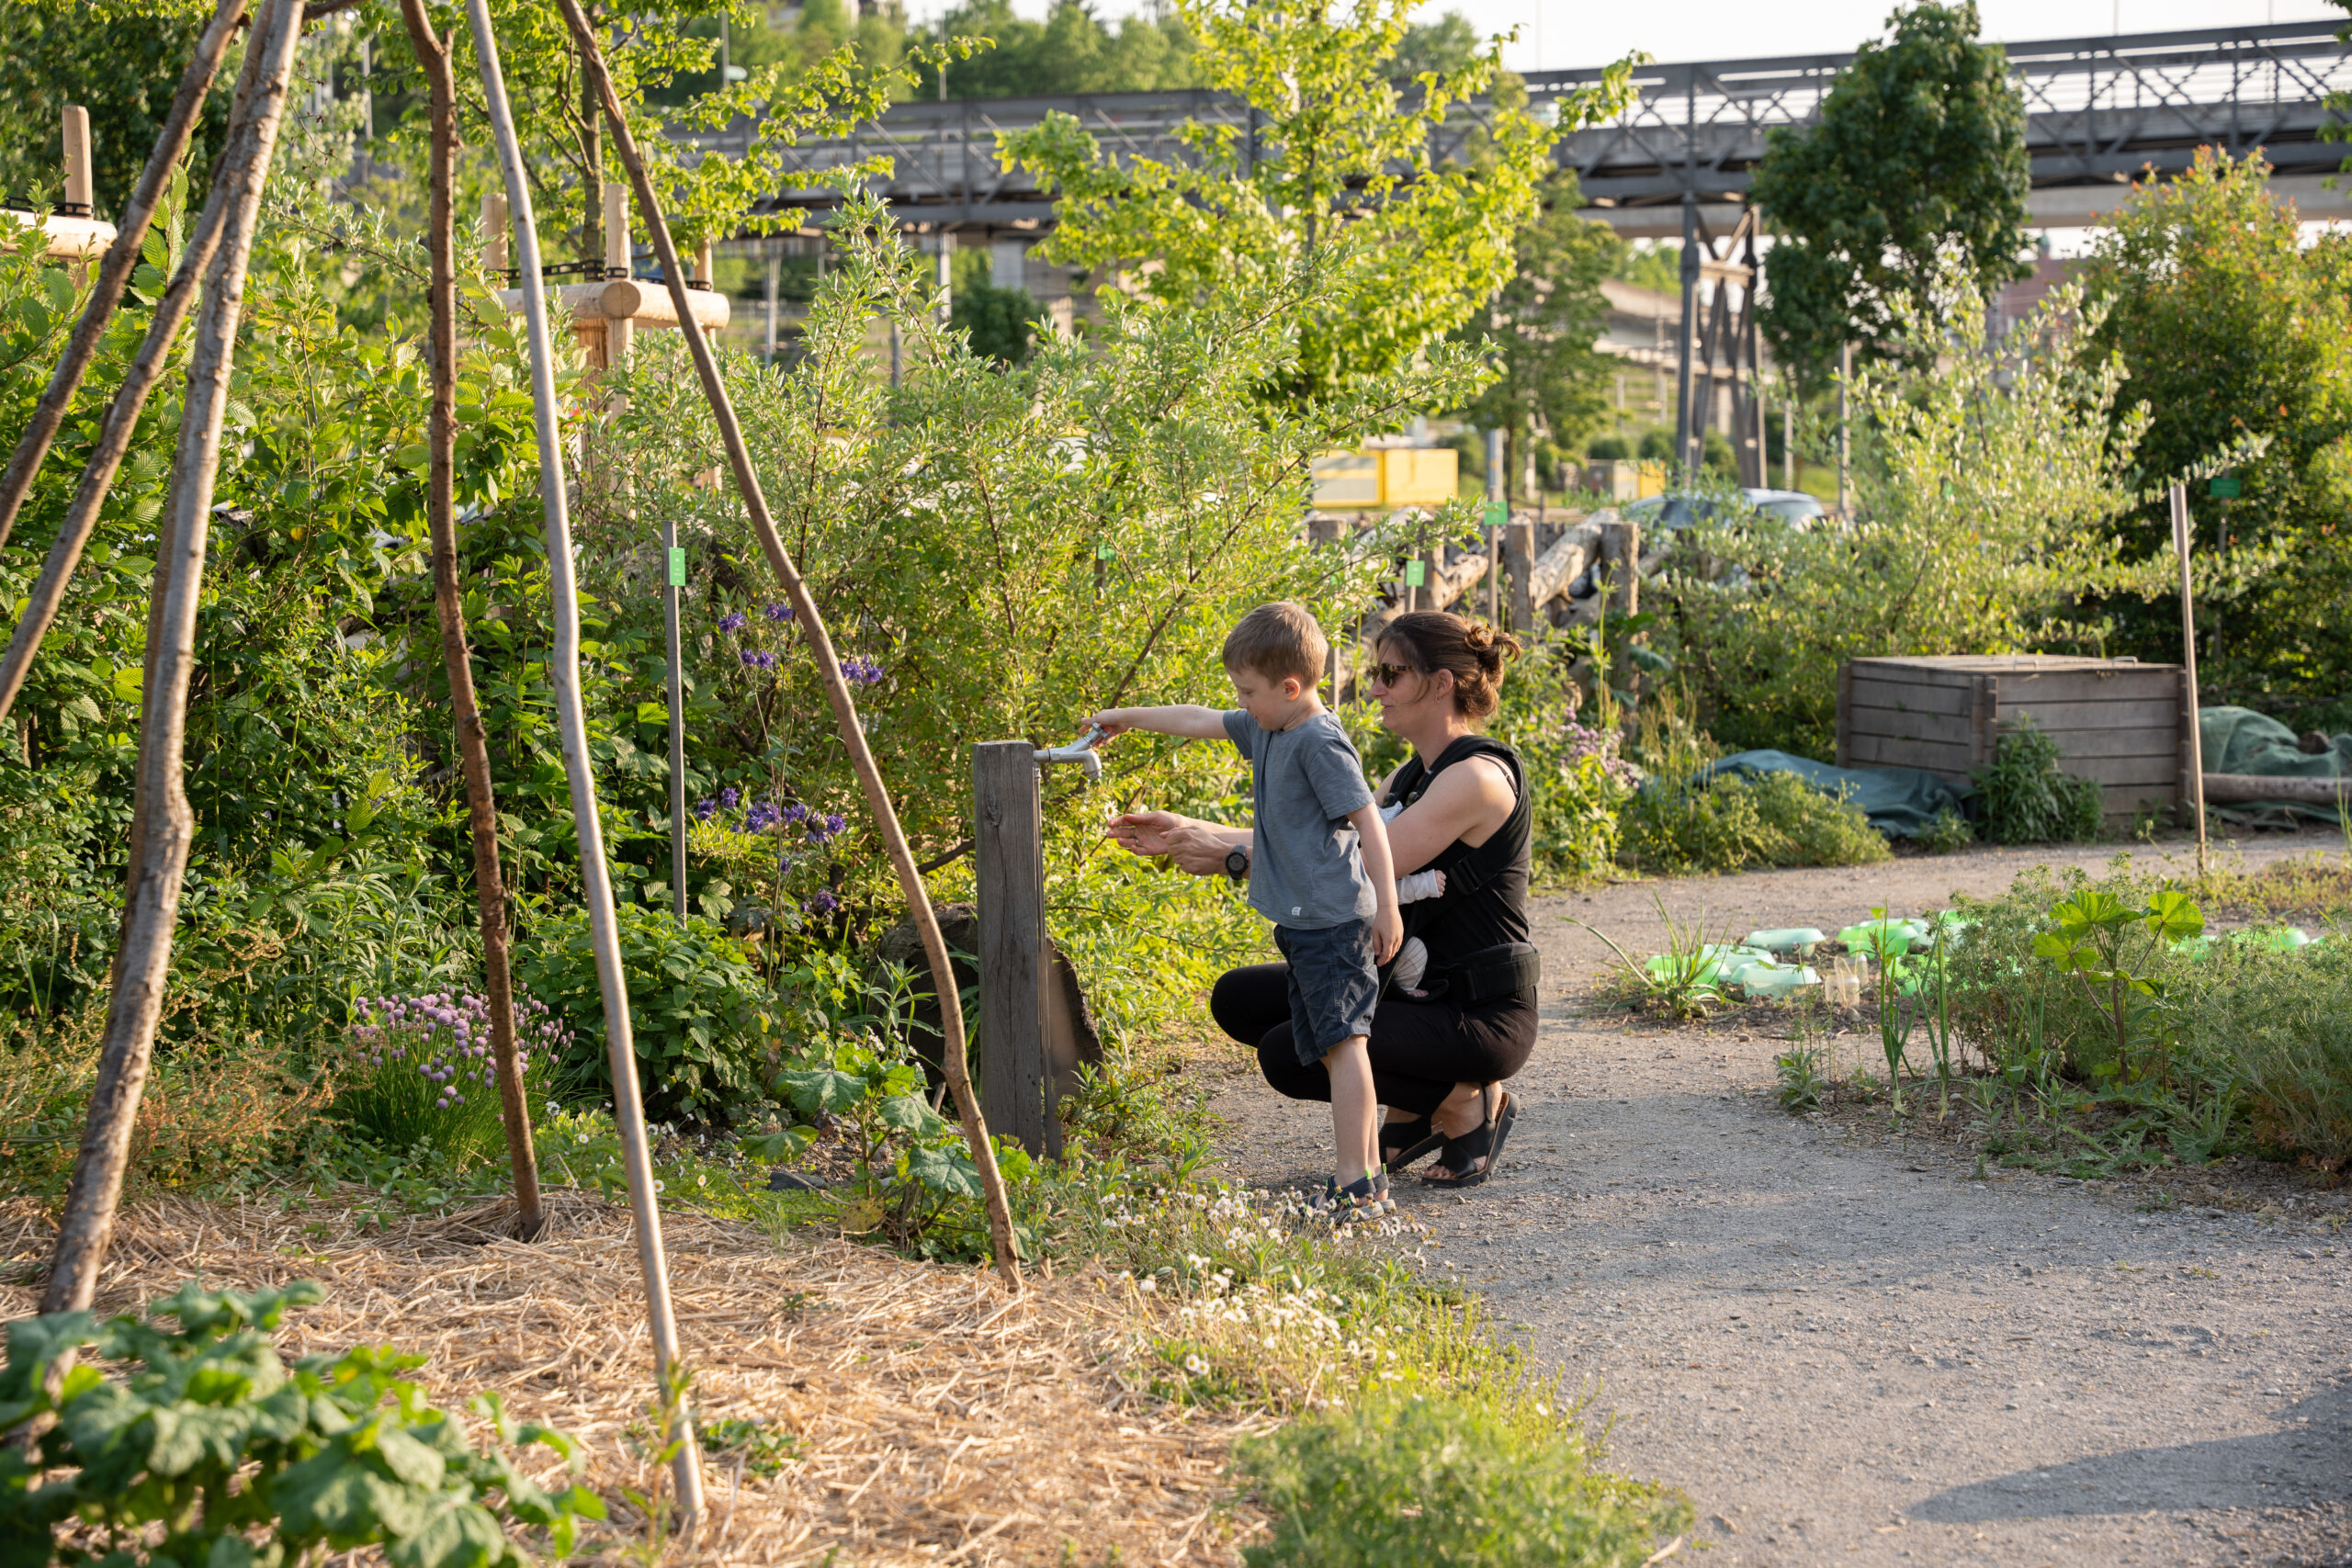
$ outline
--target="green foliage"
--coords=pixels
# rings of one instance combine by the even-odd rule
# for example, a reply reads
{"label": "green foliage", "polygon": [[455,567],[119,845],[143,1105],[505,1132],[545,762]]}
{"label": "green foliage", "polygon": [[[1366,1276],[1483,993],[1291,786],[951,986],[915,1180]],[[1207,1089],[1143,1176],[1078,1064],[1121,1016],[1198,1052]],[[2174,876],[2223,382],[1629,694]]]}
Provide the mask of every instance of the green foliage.
{"label": "green foliage", "polygon": [[2352,1168],[2352,946],[2339,934],[2299,951],[2283,951],[2260,942],[2239,942],[2223,950],[2211,980],[2201,966],[2170,993],[2182,1034],[2191,1044],[2225,1043],[2234,1055],[2246,1132],[2255,1146],[2290,1155],[2324,1172],[2339,1174]]}
{"label": "green foliage", "polygon": [[[1302,411],[1363,378],[1383,378],[1411,365],[1426,345],[1463,324],[1512,276],[1517,234],[1535,214],[1555,131],[1526,112],[1523,94],[1498,96],[1466,164],[1437,164],[1431,137],[1466,98],[1496,86],[1500,57],[1495,45],[1457,73],[1425,75],[1409,101],[1391,79],[1411,0],[1374,0],[1351,11],[1272,9],[1221,0],[1181,0],[1204,85],[1245,98],[1256,110],[1252,135],[1188,121],[1177,132],[1193,155],[1172,164],[1106,152],[1075,118],[1057,113],[1035,129],[1000,138],[1001,156],[1058,187],[1058,229],[1045,249],[1056,262],[1104,269],[1158,261],[1158,270],[1102,279],[1104,299],[1133,286],[1153,305],[1193,309],[1208,301],[1252,301],[1276,315],[1295,356],[1265,388]],[[1560,131],[1606,118],[1631,92],[1625,66],[1589,94],[1560,103]],[[1295,292],[1311,278],[1313,299]]]}
{"label": "green foliage", "polygon": [[[664,909],[622,902],[616,910],[632,1034],[648,1117],[657,1121],[676,1117],[721,1122],[758,1102],[776,1048],[768,1030],[767,991],[743,947],[715,923],[692,915],[680,921]],[[562,1014],[578,1032],[560,1066],[566,1092],[609,1095],[611,1083],[604,1010],[586,910],[548,918],[535,928],[515,966],[522,987]]]}
{"label": "green foliage", "polygon": [[1566,1420],[1545,1427],[1514,1421],[1491,1407],[1459,1400],[1390,1393],[1299,1416],[1269,1435],[1237,1445],[1236,1473],[1272,1518],[1271,1537],[1243,1549],[1250,1568],[1498,1568],[1523,1564],[1635,1567],[1654,1552],[1657,1537],[1687,1525],[1689,1506],[1593,1469],[1592,1441]]}
{"label": "green foliage", "polygon": [[1938,284],[1939,265],[1958,259],[1969,290],[1981,299],[2025,271],[2020,262],[2029,175],[2025,106],[1999,46],[1978,43],[1979,17],[1973,0],[1949,6],[1924,0],[1889,16],[1890,39],[1867,41],[1822,101],[1815,125],[1774,130],[1750,193],[1777,234],[1760,319],[1780,364],[1816,387],[1835,371],[1841,344],[1856,343],[1867,355],[1935,356],[1903,325],[1898,301],[1925,308]]}
{"label": "green foliage", "polygon": [[2120,560],[2114,528],[2141,489],[2135,448],[2148,414],[2118,410],[2126,370],[2113,356],[2077,354],[2077,333],[2096,328],[2099,310],[2061,288],[2004,340],[1988,336],[1983,301],[1966,278],[1946,269],[1928,304],[1900,296],[1890,302],[1894,340],[1916,347],[1859,371],[1853,392],[1859,521],[1795,529],[1727,511],[1679,533],[1645,604],[1658,605],[1667,648],[1698,695],[1704,718],[1726,743],[1828,756],[1834,736],[1837,667],[1852,657],[2014,652],[2084,636],[2071,622],[2085,592],[2162,592],[2161,573]]}
{"label": "green foliage", "polygon": [[[507,1444],[546,1445],[578,1469],[582,1460],[571,1439],[537,1425],[513,1427],[492,1394],[474,1404],[499,1446],[478,1452],[455,1416],[422,1404],[418,1386],[398,1376],[424,1359],[371,1347],[282,1364],[270,1338],[287,1309],[323,1299],[319,1286],[304,1280],[249,1297],[204,1291],[195,1281],[151,1304],[152,1318],[126,1314],[96,1325],[88,1313],[52,1314],[10,1325],[0,1408],[6,1425],[53,1415],[28,1458],[14,1447],[0,1454],[0,1539],[11,1562],[288,1568],[321,1554],[379,1546],[395,1568],[518,1568],[529,1560],[508,1537],[511,1526],[544,1527],[557,1557],[571,1551],[576,1519],[604,1517],[602,1501],[577,1483],[552,1493],[532,1481],[505,1452]],[[101,1360],[130,1364],[118,1379],[85,1362],[64,1371],[53,1396],[47,1382],[62,1359],[86,1347]],[[57,1541],[53,1533],[72,1521],[100,1533],[103,1551]]]}
{"label": "green foliage", "polygon": [[1644,705],[1636,757],[1648,775],[1624,806],[1621,819],[1624,850],[1640,865],[1669,874],[1727,872],[1756,866],[1869,864],[1890,856],[1884,840],[1859,808],[1841,796],[1830,796],[1791,773],[1769,773],[1752,778],[1710,772],[1717,750],[1668,693]]}
{"label": "green foliage", "polygon": [[2169,890],[2154,893],[2144,904],[2099,890],[2086,890],[2056,903],[2049,913],[2049,928],[2033,938],[2033,953],[2075,981],[2085,996],[2102,1010],[2113,1029],[2111,1071],[2127,1080],[2163,1075],[2164,1063],[2154,1058],[2164,1038],[2150,1018],[2165,1005],[2158,980],[2148,972],[2162,945],[2192,940],[2204,931],[2202,913],[2186,894]]}
{"label": "green foliage", "polygon": [[1500,374],[1459,414],[1482,429],[1499,426],[1510,432],[1514,489],[1527,444],[1542,434],[1571,445],[1602,419],[1620,360],[1597,346],[1610,310],[1600,285],[1613,270],[1623,243],[1606,224],[1579,217],[1582,197],[1573,171],[1560,171],[1543,183],[1537,215],[1519,231],[1515,243],[1515,269],[1489,303],[1454,335],[1486,354]]}
{"label": "green foliage", "polygon": [[1045,319],[1045,314],[1025,289],[1000,288],[981,279],[957,288],[953,296],[950,326],[967,334],[973,354],[1008,365],[1019,364],[1028,356],[1032,341]]}
{"label": "green foliage", "polygon": [[2103,792],[2097,782],[2060,770],[2058,744],[2028,717],[2007,729],[1996,745],[1994,759],[1973,780],[1988,841],[1999,844],[2088,841],[2098,838],[2104,822]]}
{"label": "green foliage", "polygon": [[[447,1154],[459,1169],[505,1153],[502,1091],[497,1082],[487,998],[480,995],[435,994],[362,998],[329,1071],[335,1080],[332,1115],[392,1153],[428,1146]],[[548,1085],[569,1050],[571,1031],[535,998],[514,998],[515,1051],[522,1071],[526,1111],[546,1105]]]}
{"label": "green foliage", "polygon": [[1939,808],[1936,816],[1914,839],[1915,844],[1928,852],[1939,855],[1951,853],[1973,841],[1975,838],[1974,829],[1965,818],[1947,807]]}
{"label": "green foliage", "polygon": [[1801,1043],[1775,1055],[1776,1098],[1781,1109],[1792,1116],[1806,1114],[1819,1109],[1829,1085],[1824,1069],[1824,1049],[1821,1045]]}
{"label": "green foliage", "polygon": [[[967,0],[948,9],[937,24],[941,37],[987,39],[989,46],[969,60],[944,66],[947,98],[1022,97],[1189,87],[1198,85],[1193,37],[1182,16],[1173,9],[1153,6],[1122,17],[1114,27],[1102,21],[1083,0],[1056,0],[1041,22],[1018,17],[1009,0]],[[910,96],[918,100],[939,98],[940,65],[926,63],[916,70]]]}
{"label": "green foliage", "polygon": [[[2352,535],[2342,525],[2352,498],[2352,244],[2332,235],[2306,246],[2293,205],[2267,189],[2267,169],[2256,154],[2238,161],[2201,149],[2186,175],[2138,186],[2098,236],[2080,275],[2086,292],[2108,307],[2087,344],[2123,359],[2154,415],[2140,444],[2143,463],[2154,473],[2180,472],[2249,437],[2267,440],[2260,451],[2241,451],[2232,468],[2240,493],[2224,501],[2193,488],[2199,627],[2211,636],[2198,660],[2205,687],[2303,724],[2320,725],[2320,710],[2352,689]],[[2171,600],[2111,599],[2105,607],[2117,622],[2116,646],[2148,660],[2179,660],[2179,623]],[[2129,556],[2167,561],[2172,548],[2168,505],[2153,493],[2118,521]]]}

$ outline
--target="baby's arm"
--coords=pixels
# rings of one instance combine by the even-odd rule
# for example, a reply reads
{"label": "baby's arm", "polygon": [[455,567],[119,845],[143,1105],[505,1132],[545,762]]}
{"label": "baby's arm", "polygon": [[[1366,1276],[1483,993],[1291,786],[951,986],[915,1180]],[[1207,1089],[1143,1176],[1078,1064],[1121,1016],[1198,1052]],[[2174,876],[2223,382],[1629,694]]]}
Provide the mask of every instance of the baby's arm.
{"label": "baby's arm", "polygon": [[1101,727],[1106,739],[1128,730],[1140,730],[1201,739],[1227,739],[1223,711],[1196,705],[1171,705],[1107,709],[1093,714],[1081,725]]}
{"label": "baby's arm", "polygon": [[1441,870],[1430,869],[1397,878],[1396,896],[1399,904],[1413,902],[1441,896],[1445,888],[1445,874]]}

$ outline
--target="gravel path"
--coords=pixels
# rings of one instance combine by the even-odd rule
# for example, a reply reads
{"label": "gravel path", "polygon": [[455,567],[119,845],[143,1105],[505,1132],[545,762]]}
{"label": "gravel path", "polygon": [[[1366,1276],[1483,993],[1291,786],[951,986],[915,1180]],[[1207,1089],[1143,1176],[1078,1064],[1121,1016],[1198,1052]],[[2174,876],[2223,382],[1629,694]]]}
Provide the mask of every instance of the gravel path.
{"label": "gravel path", "polygon": [[[2103,864],[2113,851],[2062,855],[1983,851],[1934,860],[1622,886],[1542,900],[1536,922],[1549,976],[1543,1040],[1515,1089],[1524,1105],[1500,1178],[1474,1194],[1408,1188],[1408,1210],[1433,1230],[1442,1264],[1483,1292],[1498,1324],[1591,1393],[1618,1467],[1685,1488],[1714,1564],[2352,1564],[2352,1244],[2345,1193],[2304,1192],[2261,1207],[2141,1213],[2117,1185],[1998,1173],[1983,1181],[1944,1150],[1878,1144],[1834,1123],[1792,1120],[1771,1100],[1773,1036],[1627,1025],[1584,1004],[1605,952],[1568,919],[1591,921],[1637,953],[1657,946],[1654,891],[1679,917],[1834,930],[1881,905],[1917,914],[1955,891],[1996,893],[2030,863]],[[1235,1133],[1235,1169],[1265,1185],[1319,1184],[1329,1140],[1327,1111],[1276,1101],[1252,1076],[1234,1077],[1216,1101]],[[2312,833],[2247,844],[2249,864],[2341,843]]]}

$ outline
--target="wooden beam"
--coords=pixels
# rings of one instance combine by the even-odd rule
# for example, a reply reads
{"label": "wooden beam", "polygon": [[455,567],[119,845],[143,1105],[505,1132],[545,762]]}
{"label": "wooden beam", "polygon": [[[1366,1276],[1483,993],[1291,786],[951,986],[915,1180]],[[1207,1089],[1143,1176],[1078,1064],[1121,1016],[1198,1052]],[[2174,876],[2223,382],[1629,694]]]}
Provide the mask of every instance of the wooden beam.
{"label": "wooden beam", "polygon": [[[662,288],[635,280],[616,279],[604,282],[563,285],[553,291],[576,321],[625,320],[639,327],[676,328],[679,318],[670,292]],[[687,297],[696,322],[707,332],[724,328],[732,317],[729,297],[715,290],[694,290]],[[499,290],[500,304],[509,310],[520,310],[523,296],[520,288]]]}
{"label": "wooden beam", "polygon": [[1035,748],[1026,739],[979,743],[973,750],[975,866],[978,887],[982,1061],[981,1102],[988,1125],[1014,1136],[1035,1158],[1058,1153],[1057,1119],[1046,1115],[1046,1002],[1043,981],[1049,962],[1044,919],[1040,785]]}

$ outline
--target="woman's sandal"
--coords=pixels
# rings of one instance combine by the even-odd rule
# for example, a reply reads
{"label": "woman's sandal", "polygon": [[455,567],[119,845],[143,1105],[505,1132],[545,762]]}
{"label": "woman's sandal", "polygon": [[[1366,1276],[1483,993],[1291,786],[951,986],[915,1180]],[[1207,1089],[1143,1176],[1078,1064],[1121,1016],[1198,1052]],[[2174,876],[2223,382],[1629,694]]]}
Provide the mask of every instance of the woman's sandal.
{"label": "woman's sandal", "polygon": [[[1469,1188],[1484,1184],[1497,1169],[1506,1139],[1516,1120],[1516,1100],[1508,1091],[1499,1091],[1499,1103],[1488,1111],[1478,1127],[1462,1136],[1445,1138],[1438,1167],[1423,1175],[1424,1184],[1447,1188]],[[1473,1161],[1478,1162],[1476,1170],[1467,1168]]]}
{"label": "woman's sandal", "polygon": [[1398,1121],[1391,1119],[1381,1126],[1379,1138],[1381,1159],[1385,1169],[1391,1172],[1401,1171],[1439,1147],[1445,1142],[1443,1134],[1437,1133],[1427,1116]]}

